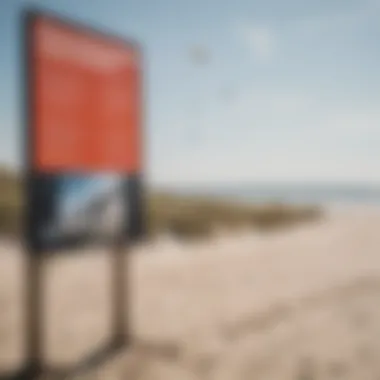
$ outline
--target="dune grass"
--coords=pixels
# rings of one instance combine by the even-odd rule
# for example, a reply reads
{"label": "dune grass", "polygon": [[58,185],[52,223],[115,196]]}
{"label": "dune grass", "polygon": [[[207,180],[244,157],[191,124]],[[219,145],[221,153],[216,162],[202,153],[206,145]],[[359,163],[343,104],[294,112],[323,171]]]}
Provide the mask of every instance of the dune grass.
{"label": "dune grass", "polygon": [[321,211],[318,207],[312,206],[295,206],[276,204],[249,205],[215,198],[195,196],[181,196],[165,193],[167,194],[153,194],[148,197],[148,212],[151,232],[156,233],[166,230],[178,236],[187,237],[200,237],[207,236],[217,228],[222,227],[232,229],[237,229],[243,227],[250,227],[262,230],[271,230],[282,227],[293,225],[297,223],[314,220],[321,216]]}
{"label": "dune grass", "polygon": [[19,234],[21,225],[22,199],[22,188],[20,179],[13,173],[6,169],[2,168],[0,171],[0,235],[15,235]]}

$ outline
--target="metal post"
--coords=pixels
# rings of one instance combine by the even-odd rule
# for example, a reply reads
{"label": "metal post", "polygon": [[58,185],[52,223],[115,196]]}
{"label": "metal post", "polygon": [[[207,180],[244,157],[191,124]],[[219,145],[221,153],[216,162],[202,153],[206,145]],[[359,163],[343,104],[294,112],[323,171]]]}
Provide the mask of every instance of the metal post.
{"label": "metal post", "polygon": [[26,252],[26,270],[25,295],[26,297],[24,305],[26,306],[25,315],[25,325],[26,329],[25,333],[26,341],[26,366],[23,378],[33,380],[41,377],[43,370],[43,327],[42,312],[43,301],[41,267],[41,260],[39,255],[32,252]]}
{"label": "metal post", "polygon": [[127,314],[126,305],[128,302],[128,290],[127,281],[128,277],[127,273],[128,269],[128,257],[125,256],[128,254],[128,247],[122,242],[118,242],[115,247],[112,255],[113,259],[113,282],[112,286],[113,298],[113,313],[112,317],[113,321],[113,336],[115,347],[121,347],[127,343],[129,339],[129,323]]}

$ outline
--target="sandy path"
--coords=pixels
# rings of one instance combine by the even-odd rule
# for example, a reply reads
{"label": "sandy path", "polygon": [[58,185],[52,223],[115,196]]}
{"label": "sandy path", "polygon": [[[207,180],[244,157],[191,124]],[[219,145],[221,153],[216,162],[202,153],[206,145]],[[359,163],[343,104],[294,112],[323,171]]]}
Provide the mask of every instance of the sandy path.
{"label": "sandy path", "polygon": [[[132,325],[135,337],[152,342],[167,342],[178,350],[165,356],[163,350],[133,353],[133,364],[127,364],[124,357],[99,374],[100,378],[115,379],[129,378],[179,380],[190,378],[200,379],[231,380],[258,378],[263,379],[380,379],[380,369],[380,315],[380,210],[362,209],[335,212],[319,223],[271,235],[259,235],[243,233],[238,237],[221,236],[209,243],[181,246],[169,243],[148,247],[142,247],[133,254],[131,264]],[[100,252],[90,256],[53,260],[46,265],[48,288],[47,348],[49,361],[72,360],[79,352],[106,335],[109,321],[107,312],[109,283],[109,269],[106,255]],[[4,247],[0,255],[0,365],[5,366],[15,361],[19,350],[17,343],[20,330],[17,298],[22,258],[12,246]],[[130,373],[136,366],[143,371],[139,375]]]}

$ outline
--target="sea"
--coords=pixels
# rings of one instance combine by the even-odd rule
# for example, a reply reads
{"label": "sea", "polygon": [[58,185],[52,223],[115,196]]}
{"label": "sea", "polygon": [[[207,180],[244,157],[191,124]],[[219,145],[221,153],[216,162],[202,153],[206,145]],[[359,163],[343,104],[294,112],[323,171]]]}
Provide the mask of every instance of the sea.
{"label": "sea", "polygon": [[380,206],[380,185],[346,184],[316,183],[253,183],[241,185],[226,185],[189,187],[178,189],[175,192],[186,195],[198,195],[251,203],[274,203],[304,205],[328,205],[332,206],[357,205],[373,205]]}

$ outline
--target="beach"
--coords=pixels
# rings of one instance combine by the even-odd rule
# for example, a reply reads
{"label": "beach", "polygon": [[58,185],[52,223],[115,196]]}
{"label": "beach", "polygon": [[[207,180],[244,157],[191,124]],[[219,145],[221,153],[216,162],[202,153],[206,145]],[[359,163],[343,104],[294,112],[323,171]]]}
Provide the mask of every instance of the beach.
{"label": "beach", "polygon": [[[176,380],[195,379],[230,380],[261,379],[275,380],[354,379],[380,379],[380,289],[380,207],[355,206],[348,208],[329,208],[321,220],[271,232],[239,231],[224,231],[205,241],[184,243],[168,238],[136,247],[128,253],[129,280],[127,285],[129,323],[133,340],[133,346],[85,378],[92,379]],[[46,261],[43,270],[46,289],[46,360],[56,363],[73,361],[87,349],[106,339],[110,329],[109,297],[111,278],[109,252],[100,251],[54,258]],[[23,258],[17,247],[10,243],[4,243],[0,253],[0,367],[15,366],[20,358],[21,323],[20,300]]]}

